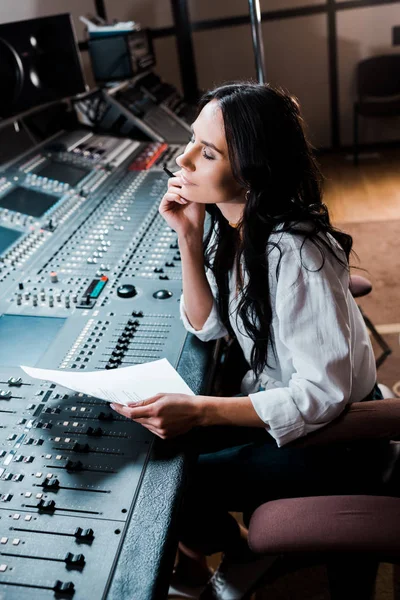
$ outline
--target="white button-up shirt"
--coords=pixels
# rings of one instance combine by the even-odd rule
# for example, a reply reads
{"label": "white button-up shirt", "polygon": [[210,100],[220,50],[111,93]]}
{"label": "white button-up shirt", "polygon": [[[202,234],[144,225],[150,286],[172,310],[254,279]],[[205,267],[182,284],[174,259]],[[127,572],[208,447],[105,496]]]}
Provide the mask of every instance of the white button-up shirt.
{"label": "white button-up shirt", "polygon": [[[243,377],[241,392],[249,396],[258,415],[265,422],[267,430],[280,446],[320,428],[339,416],[347,403],[360,401],[370,393],[376,380],[375,361],[368,333],[361,314],[349,290],[349,272],[325,249],[325,263],[321,270],[322,259],[320,251],[308,240],[300,249],[305,237],[288,233],[274,232],[269,241],[279,243],[281,259],[278,277],[275,273],[280,254],[277,248],[269,251],[269,281],[272,312],[272,333],[275,344],[276,358],[271,350],[268,355],[268,364],[257,380],[251,370]],[[196,331],[187,319],[183,295],[180,302],[181,316],[185,328],[203,341],[215,340],[228,334],[219,316],[216,302],[217,292],[216,282],[209,269],[206,274],[214,297],[214,305],[202,329]],[[230,322],[247,361],[249,362],[253,343],[246,333],[242,321],[237,312],[236,277],[232,269],[230,276]],[[337,243],[330,237],[338,255],[345,261],[345,255]],[[248,273],[244,272],[244,286]]]}

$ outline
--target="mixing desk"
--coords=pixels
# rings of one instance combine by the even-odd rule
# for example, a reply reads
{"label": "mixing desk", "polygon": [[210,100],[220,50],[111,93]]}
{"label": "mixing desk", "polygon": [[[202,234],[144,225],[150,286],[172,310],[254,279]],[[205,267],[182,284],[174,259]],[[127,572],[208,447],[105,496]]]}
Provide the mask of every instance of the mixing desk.
{"label": "mixing desk", "polygon": [[[163,548],[171,544],[162,524],[162,511],[173,515],[176,490],[168,476],[168,461],[159,449],[157,462],[152,457],[154,437],[145,429],[111,411],[105,402],[27,377],[19,365],[85,371],[125,367],[166,357],[184,376],[196,393],[200,388],[205,370],[209,368],[209,355],[187,337],[179,318],[181,286],[180,255],[176,235],[158,214],[158,205],[166,189],[167,177],[161,167],[166,163],[172,171],[182,147],[161,142],[150,143],[99,135],[86,130],[61,133],[0,169],[0,478],[0,596],[10,600],[73,597],[79,600],[121,597],[132,599],[161,598],[156,577]],[[164,480],[162,493],[153,494],[159,479]],[[183,463],[171,461],[173,471],[180,472]]]}

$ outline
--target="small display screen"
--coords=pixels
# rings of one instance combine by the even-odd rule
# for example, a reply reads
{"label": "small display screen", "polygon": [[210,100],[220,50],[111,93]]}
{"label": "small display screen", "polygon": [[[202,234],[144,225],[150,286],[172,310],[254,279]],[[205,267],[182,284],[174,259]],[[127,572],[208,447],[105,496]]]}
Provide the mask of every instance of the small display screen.
{"label": "small display screen", "polygon": [[62,318],[3,314],[0,318],[0,365],[5,366],[35,366],[48,349],[55,338],[61,329],[66,319]]}
{"label": "small display screen", "polygon": [[0,206],[4,208],[34,217],[40,217],[52,206],[59,200],[59,198],[43,192],[22,187],[18,187],[13,189],[0,199]]}
{"label": "small display screen", "polygon": [[22,232],[1,226],[0,227],[0,255],[19,238],[22,234]]}
{"label": "small display screen", "polygon": [[56,162],[51,162],[34,172],[38,175],[64,183],[68,183],[72,187],[79,183],[91,170],[64,163]]}

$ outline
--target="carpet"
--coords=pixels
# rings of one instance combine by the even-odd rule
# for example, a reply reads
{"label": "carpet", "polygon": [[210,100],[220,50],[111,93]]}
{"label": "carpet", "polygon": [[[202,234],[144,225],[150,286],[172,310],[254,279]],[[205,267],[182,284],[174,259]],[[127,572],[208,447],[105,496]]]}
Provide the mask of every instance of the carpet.
{"label": "carpet", "polygon": [[[392,354],[387,358],[378,371],[378,381],[385,384],[400,397],[400,346],[399,342],[400,330],[400,220],[389,221],[357,223],[339,223],[335,226],[353,236],[353,248],[358,258],[354,254],[351,258],[352,273],[366,277],[371,281],[373,288],[371,294],[356,300],[392,349]],[[380,352],[379,346],[373,341],[374,351],[377,357]]]}

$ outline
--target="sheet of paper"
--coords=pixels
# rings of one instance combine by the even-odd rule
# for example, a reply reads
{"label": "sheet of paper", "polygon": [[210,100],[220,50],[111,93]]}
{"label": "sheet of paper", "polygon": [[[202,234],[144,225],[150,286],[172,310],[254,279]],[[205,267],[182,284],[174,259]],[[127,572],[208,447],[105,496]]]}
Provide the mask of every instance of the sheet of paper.
{"label": "sheet of paper", "polygon": [[22,366],[20,367],[32,378],[47,380],[77,392],[83,393],[107,401],[125,405],[151,397],[159,393],[180,393],[193,395],[192,391],[166,358],[138,365],[110,370],[96,371],[80,373],[73,371],[53,370]]}

